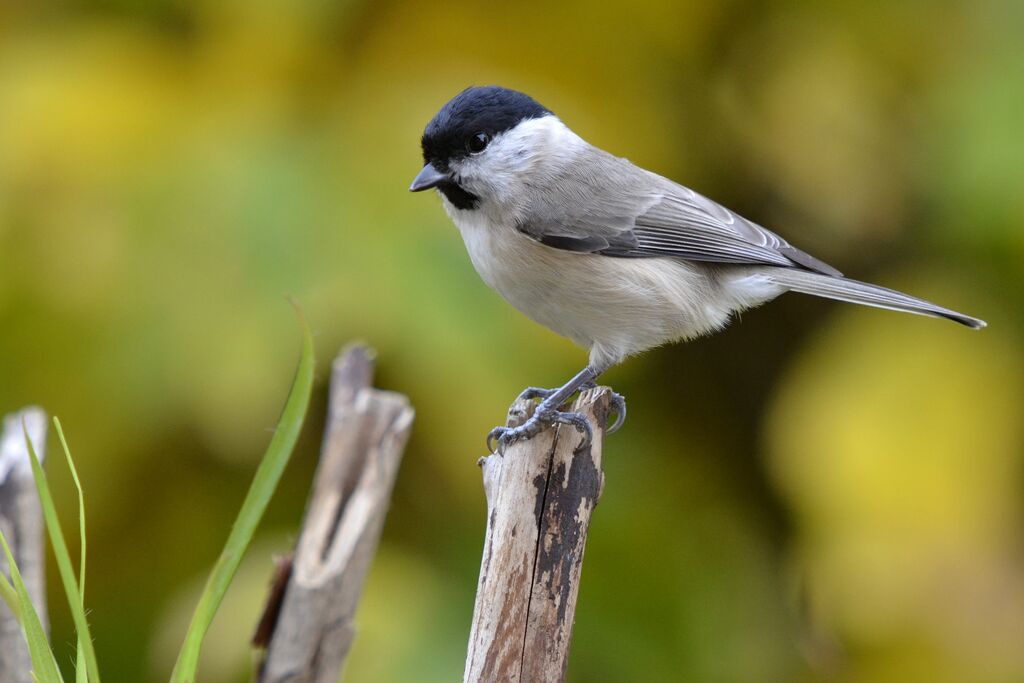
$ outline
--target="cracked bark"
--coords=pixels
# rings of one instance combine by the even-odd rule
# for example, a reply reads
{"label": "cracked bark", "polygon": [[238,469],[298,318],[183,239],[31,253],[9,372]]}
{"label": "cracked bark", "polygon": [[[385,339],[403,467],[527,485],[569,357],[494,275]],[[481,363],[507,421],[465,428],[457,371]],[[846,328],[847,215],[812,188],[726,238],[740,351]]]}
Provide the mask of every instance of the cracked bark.
{"label": "cracked bark", "polygon": [[[563,681],[566,672],[585,546],[592,513],[603,487],[602,446],[611,392],[606,386],[583,392],[572,409],[585,414],[595,434],[591,448],[574,453],[581,441],[578,432],[567,426],[546,430],[531,440],[511,445],[504,454],[480,459],[487,502],[487,527],[465,670],[464,681]],[[516,401],[509,412],[509,427],[521,424],[535,407],[532,401]]]}
{"label": "cracked bark", "polygon": [[405,396],[372,388],[373,361],[370,349],[353,345],[334,361],[327,417],[320,460],[294,559],[279,566],[272,591],[253,642],[267,651],[257,679],[260,683],[337,683],[355,633],[353,618],[368,569],[377,547],[403,451],[411,429],[414,412]]}

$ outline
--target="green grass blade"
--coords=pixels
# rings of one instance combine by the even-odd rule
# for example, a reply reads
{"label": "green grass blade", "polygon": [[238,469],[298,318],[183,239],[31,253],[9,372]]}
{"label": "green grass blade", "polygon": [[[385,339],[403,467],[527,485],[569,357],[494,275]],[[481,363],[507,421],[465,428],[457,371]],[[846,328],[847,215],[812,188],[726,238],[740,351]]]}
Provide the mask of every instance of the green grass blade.
{"label": "green grass blade", "polygon": [[89,681],[99,683],[100,679],[95,652],[74,570],[53,501],[46,476],[40,464],[26,427],[23,421],[23,430],[30,457],[33,473],[43,512],[46,528],[54,553],[58,569],[75,626],[79,644],[82,646]]}
{"label": "green grass blade", "polygon": [[[81,607],[84,611],[86,564],[86,524],[83,489],[59,419],[55,416],[53,422],[60,441],[65,458],[77,491],[79,512],[80,552],[79,577],[78,585],[81,601]],[[76,683],[88,683],[88,676],[84,651],[84,647],[79,636],[76,648],[76,668],[75,673]]]}
{"label": "green grass blade", "polygon": [[89,683],[85,652],[84,647],[79,637],[76,647],[76,662],[75,677],[76,683]]}
{"label": "green grass blade", "polygon": [[300,312],[303,334],[303,350],[293,384],[275,432],[259,466],[221,554],[213,568],[193,616],[171,677],[172,683],[190,683],[195,681],[201,646],[206,633],[275,490],[299,435],[309,402],[313,381],[314,364],[313,347],[310,331]]}
{"label": "green grass blade", "polygon": [[0,573],[0,596],[20,624],[21,619],[20,612],[20,607],[16,590],[10,583],[2,573]]}
{"label": "green grass blade", "polygon": [[64,455],[75,485],[78,498],[80,541],[81,545],[79,575],[79,591],[84,599],[86,566],[86,532],[84,498],[83,489],[62,428],[59,418],[54,417],[53,422],[61,444]]}
{"label": "green grass blade", "polygon": [[6,556],[18,602],[21,623],[26,639],[32,664],[34,677],[41,683],[62,683],[62,679],[39,616],[34,607],[5,536],[0,532],[0,543]]}

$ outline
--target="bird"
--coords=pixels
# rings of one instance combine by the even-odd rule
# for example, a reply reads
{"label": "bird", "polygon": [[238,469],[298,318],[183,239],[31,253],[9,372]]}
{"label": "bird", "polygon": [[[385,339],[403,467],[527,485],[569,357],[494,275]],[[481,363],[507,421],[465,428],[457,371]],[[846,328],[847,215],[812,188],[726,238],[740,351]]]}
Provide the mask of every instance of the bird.
{"label": "bird", "polygon": [[[686,341],[721,330],[737,314],[790,291],[886,309],[948,319],[977,330],[986,326],[984,321],[895,290],[847,278],[840,271],[790,244],[787,240],[697,192],[586,142],[547,108],[523,93],[495,85],[468,87],[442,106],[423,130],[421,145],[424,164],[409,188],[413,193],[434,189],[462,237],[471,262],[482,280],[524,315],[590,351],[586,367],[554,390],[528,386],[519,398],[541,399],[531,417],[518,427],[494,427],[486,439],[492,454],[558,423],[572,425],[582,433],[580,448],[590,444],[592,431],[583,415],[561,409],[576,392],[591,387],[604,371],[633,355],[667,343]],[[614,393],[615,421],[608,433],[620,428],[625,415],[625,399]]]}

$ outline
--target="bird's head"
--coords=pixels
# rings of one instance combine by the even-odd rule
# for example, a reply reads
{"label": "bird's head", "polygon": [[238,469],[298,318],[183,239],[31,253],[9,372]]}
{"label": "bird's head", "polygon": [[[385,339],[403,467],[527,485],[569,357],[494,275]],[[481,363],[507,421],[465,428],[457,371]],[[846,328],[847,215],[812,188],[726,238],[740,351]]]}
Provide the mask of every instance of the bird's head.
{"label": "bird's head", "polygon": [[425,165],[412,183],[410,190],[416,192],[436,187],[455,209],[468,210],[476,208],[483,202],[505,200],[525,183],[537,180],[535,170],[549,160],[562,156],[577,138],[546,108],[525,94],[497,86],[469,87],[444,105],[427,125],[421,141]]}

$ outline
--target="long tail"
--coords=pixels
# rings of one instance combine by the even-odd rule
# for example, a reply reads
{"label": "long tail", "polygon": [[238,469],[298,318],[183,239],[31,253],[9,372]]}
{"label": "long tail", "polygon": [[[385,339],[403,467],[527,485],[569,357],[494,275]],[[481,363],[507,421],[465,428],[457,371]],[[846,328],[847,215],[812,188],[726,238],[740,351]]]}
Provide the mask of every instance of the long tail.
{"label": "long tail", "polygon": [[975,329],[986,328],[986,322],[911,296],[894,290],[841,277],[837,277],[798,269],[782,268],[768,268],[766,273],[772,281],[793,291],[841,301],[935,317],[945,318]]}

